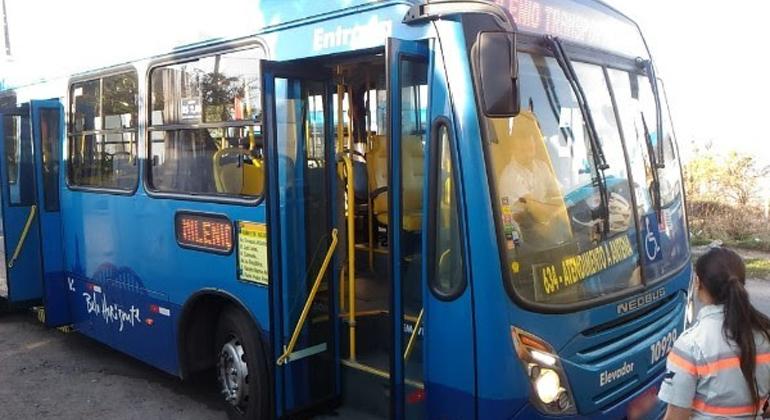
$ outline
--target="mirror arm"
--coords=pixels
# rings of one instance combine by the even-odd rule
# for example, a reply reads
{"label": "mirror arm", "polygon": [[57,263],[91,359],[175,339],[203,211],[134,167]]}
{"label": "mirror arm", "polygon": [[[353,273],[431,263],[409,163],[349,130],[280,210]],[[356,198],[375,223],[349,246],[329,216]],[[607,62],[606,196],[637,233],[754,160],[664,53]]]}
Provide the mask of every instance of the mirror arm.
{"label": "mirror arm", "polygon": [[464,0],[460,1],[452,0],[438,0],[423,4],[419,4],[412,6],[404,17],[402,22],[407,25],[423,23],[429,21],[433,21],[448,17],[473,13],[489,15],[494,18],[503,31],[510,32],[516,32],[517,30],[514,20],[509,10],[490,2],[483,0]]}

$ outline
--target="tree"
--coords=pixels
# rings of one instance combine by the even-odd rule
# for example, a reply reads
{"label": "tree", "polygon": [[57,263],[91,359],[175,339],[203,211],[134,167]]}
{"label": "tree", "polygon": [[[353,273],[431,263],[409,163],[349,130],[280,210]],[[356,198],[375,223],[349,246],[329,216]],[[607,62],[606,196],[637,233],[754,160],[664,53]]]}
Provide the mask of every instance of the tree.
{"label": "tree", "polygon": [[741,206],[746,206],[750,204],[758,204],[759,196],[759,182],[770,175],[770,166],[761,167],[754,156],[731,151],[725,159],[720,182],[722,185],[724,193],[732,202]]}
{"label": "tree", "polygon": [[685,188],[690,199],[696,201],[710,201],[725,204],[743,206],[759,204],[759,186],[761,181],[770,175],[770,166],[761,167],[754,156],[733,151],[722,157],[718,156],[708,148],[702,152],[696,149],[696,157],[686,165]]}
{"label": "tree", "polygon": [[702,150],[696,147],[695,152],[696,157],[691,160],[684,168],[685,176],[685,190],[688,196],[691,201],[709,201],[720,202],[720,173],[722,169],[719,164],[717,156],[712,152],[709,146]]}

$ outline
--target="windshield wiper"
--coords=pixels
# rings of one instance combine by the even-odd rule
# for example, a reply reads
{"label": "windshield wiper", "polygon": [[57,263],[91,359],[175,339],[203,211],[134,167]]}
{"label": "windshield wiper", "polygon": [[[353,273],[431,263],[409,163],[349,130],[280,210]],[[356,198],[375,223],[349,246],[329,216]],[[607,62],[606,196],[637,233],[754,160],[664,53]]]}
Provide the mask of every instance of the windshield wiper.
{"label": "windshield wiper", "polygon": [[651,87],[655,106],[656,120],[656,145],[655,168],[661,169],[665,168],[665,157],[664,138],[662,118],[662,110],[659,92],[655,70],[651,60],[644,60],[644,65]]}
{"label": "windshield wiper", "polygon": [[585,93],[580,84],[573,66],[565,51],[561,41],[555,37],[548,35],[545,38],[551,48],[558,63],[565,75],[576,97],[580,109],[584,117],[586,127],[591,147],[592,155],[597,172],[597,184],[599,189],[602,209],[603,211],[603,222],[602,235],[605,239],[609,232],[609,198],[604,171],[609,169],[592,115],[586,99]]}
{"label": "windshield wiper", "polygon": [[644,114],[645,113],[641,113],[641,118],[649,156],[651,165],[653,168],[652,172],[653,182],[651,193],[654,207],[656,214],[660,221],[660,217],[662,209],[662,201],[660,191],[660,183],[658,169],[662,167],[658,163],[656,158],[651,136]]}

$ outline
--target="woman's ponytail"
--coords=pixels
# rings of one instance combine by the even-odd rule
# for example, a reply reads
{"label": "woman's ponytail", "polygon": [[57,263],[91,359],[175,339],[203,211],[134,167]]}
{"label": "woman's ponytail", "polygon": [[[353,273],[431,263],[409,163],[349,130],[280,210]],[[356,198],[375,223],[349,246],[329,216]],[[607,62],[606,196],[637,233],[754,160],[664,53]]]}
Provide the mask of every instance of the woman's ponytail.
{"label": "woman's ponytail", "polygon": [[754,406],[758,406],[760,399],[755,373],[756,369],[756,353],[755,332],[761,333],[770,342],[770,319],[752,306],[745,285],[745,266],[741,258],[734,252],[725,248],[713,248],[697,260],[695,268],[702,287],[707,290],[716,303],[724,305],[724,318],[723,331],[726,337],[734,341],[739,347],[740,368],[749,388]]}

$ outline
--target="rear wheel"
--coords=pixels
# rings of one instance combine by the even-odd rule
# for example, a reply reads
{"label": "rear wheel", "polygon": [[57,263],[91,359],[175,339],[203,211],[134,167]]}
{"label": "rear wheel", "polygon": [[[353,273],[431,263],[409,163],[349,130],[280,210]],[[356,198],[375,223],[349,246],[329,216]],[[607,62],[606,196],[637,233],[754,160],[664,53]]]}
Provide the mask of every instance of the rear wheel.
{"label": "rear wheel", "polygon": [[221,392],[225,400],[229,418],[235,420],[261,420],[269,418],[269,384],[266,361],[261,343],[254,324],[248,315],[241,310],[231,307],[224,310],[220,317],[216,334],[217,364],[216,369]]}

